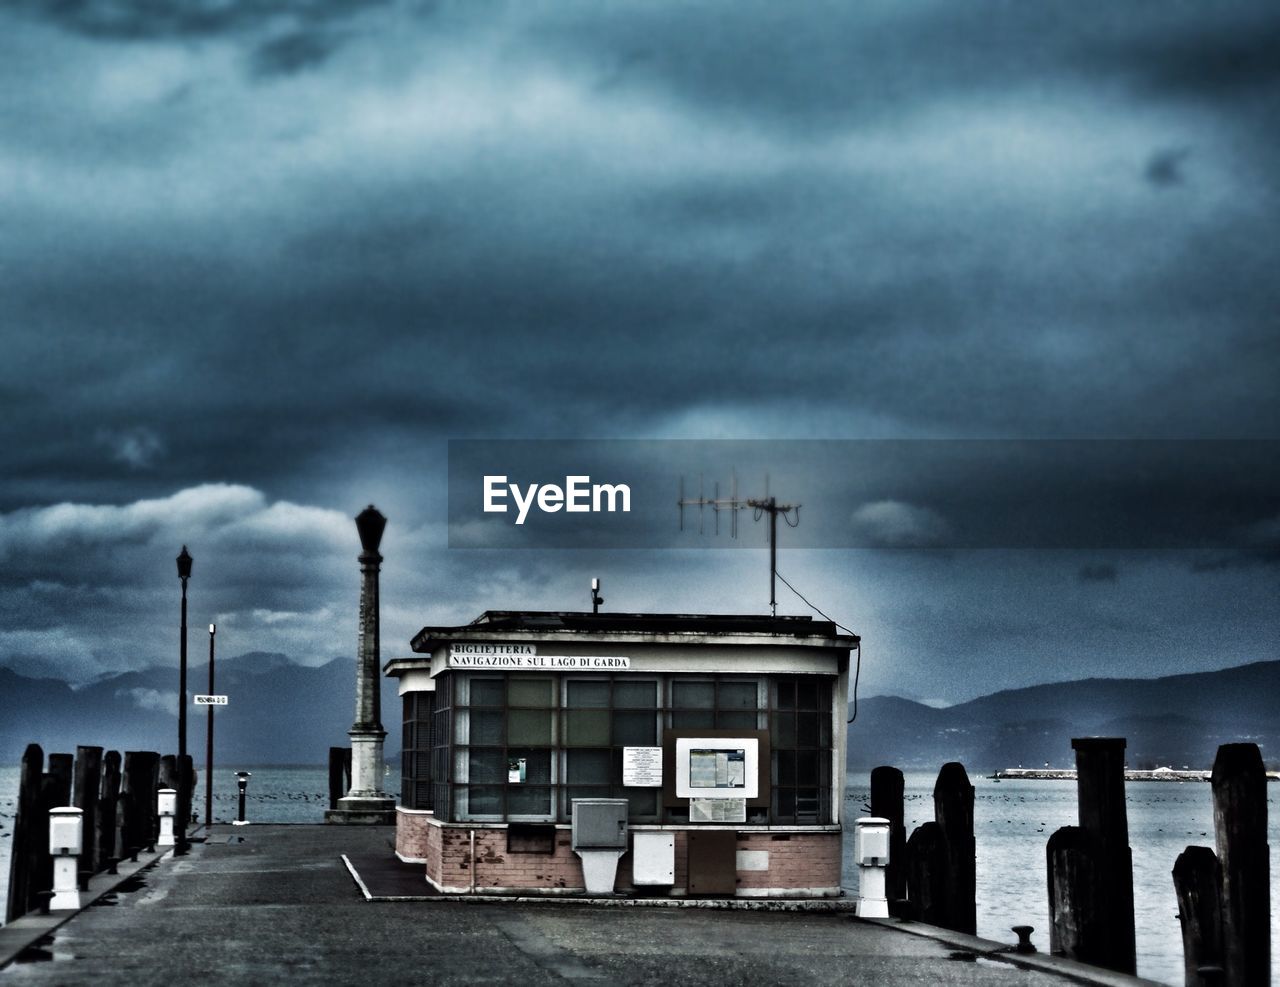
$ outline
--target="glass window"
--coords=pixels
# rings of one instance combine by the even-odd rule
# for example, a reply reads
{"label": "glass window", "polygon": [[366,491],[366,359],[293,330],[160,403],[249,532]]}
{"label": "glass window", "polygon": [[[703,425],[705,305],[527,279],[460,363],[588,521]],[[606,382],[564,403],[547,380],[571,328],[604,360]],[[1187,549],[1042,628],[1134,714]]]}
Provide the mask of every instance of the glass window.
{"label": "glass window", "polygon": [[595,784],[608,785],[611,779],[612,765],[611,751],[607,750],[573,750],[566,753],[567,765],[567,783],[572,784]]}
{"label": "glass window", "polygon": [[552,742],[553,713],[549,710],[510,709],[508,713],[508,743],[515,745],[541,745],[550,746]]}
{"label": "glass window", "polygon": [[722,710],[756,710],[758,705],[758,688],[755,681],[722,681],[719,685],[717,700],[717,707]]}
{"label": "glass window", "polygon": [[657,718],[654,712],[638,711],[618,711],[613,714],[613,733],[612,744],[619,746],[655,746],[657,742]]}
{"label": "glass window", "polygon": [[470,722],[470,732],[469,743],[473,745],[501,745],[503,741],[503,728],[504,714],[499,710],[472,710],[467,715]]}
{"label": "glass window", "polygon": [[715,695],[715,687],[713,682],[683,681],[677,680],[672,682],[672,707],[679,709],[714,709]]}
{"label": "glass window", "polygon": [[571,710],[566,713],[566,733],[565,742],[566,746],[600,746],[610,744],[610,710],[587,709],[589,710]]}
{"label": "glass window", "polygon": [[607,708],[610,704],[610,683],[606,680],[568,680],[566,684],[566,696],[568,708],[573,709],[596,708]]}
{"label": "glass window", "polygon": [[649,681],[635,681],[627,679],[614,682],[614,706],[621,708],[657,708],[658,684],[657,680]]}
{"label": "glass window", "polygon": [[493,678],[488,679],[472,678],[470,682],[470,706],[504,706],[504,687],[501,679]]}
{"label": "glass window", "polygon": [[473,748],[469,751],[468,764],[468,780],[473,786],[479,784],[505,782],[507,777],[506,773],[507,761],[505,753],[500,749]]}
{"label": "glass window", "polygon": [[508,702],[510,706],[538,707],[549,708],[554,705],[554,680],[549,678],[530,678],[514,673],[508,680]]}

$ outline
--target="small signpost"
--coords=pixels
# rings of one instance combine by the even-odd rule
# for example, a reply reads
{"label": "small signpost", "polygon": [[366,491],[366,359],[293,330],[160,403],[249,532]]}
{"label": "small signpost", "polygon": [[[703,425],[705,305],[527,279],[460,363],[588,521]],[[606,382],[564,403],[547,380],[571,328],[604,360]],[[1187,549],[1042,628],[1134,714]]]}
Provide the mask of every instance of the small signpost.
{"label": "small signpost", "polygon": [[198,694],[193,696],[194,704],[202,706],[223,706],[228,705],[228,697],[225,695],[204,695]]}

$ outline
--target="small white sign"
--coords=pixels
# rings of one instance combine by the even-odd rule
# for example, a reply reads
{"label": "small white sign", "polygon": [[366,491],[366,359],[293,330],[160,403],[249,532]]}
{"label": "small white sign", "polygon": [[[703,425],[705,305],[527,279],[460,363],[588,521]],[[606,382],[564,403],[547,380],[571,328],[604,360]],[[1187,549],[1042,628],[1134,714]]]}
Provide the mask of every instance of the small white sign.
{"label": "small white sign", "polygon": [[631,747],[623,747],[623,787],[647,787],[658,788],[662,787],[662,747]]}
{"label": "small white sign", "polygon": [[213,705],[223,706],[228,705],[228,696],[224,695],[208,695],[198,694],[193,696],[194,705],[215,706]]}

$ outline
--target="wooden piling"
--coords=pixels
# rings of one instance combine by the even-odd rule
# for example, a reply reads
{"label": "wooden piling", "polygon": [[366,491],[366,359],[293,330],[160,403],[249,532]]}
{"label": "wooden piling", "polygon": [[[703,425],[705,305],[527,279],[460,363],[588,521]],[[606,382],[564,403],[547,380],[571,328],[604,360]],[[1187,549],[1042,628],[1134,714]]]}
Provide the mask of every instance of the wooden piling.
{"label": "wooden piling", "polygon": [[1224,963],[1227,984],[1248,986],[1269,984],[1270,955],[1269,852],[1267,841],[1267,808],[1266,775],[1259,748],[1254,743],[1220,745],[1211,777],[1218,859],[1221,867],[1221,897]]}
{"label": "wooden piling", "polygon": [[118,807],[121,811],[120,857],[129,857],[135,848],[145,845],[145,828],[141,817],[145,810],[145,797],[142,790],[147,785],[142,768],[143,752],[126,751],[123,758],[121,788]]}
{"label": "wooden piling", "polygon": [[1090,832],[1080,826],[1061,827],[1050,836],[1046,848],[1051,953],[1097,965],[1104,954],[1100,946],[1102,915],[1100,903],[1102,879],[1096,840]]}
{"label": "wooden piling", "polygon": [[934,788],[935,819],[944,833],[947,856],[947,872],[944,927],[971,935],[976,934],[976,846],[974,834],[974,790],[962,763],[950,762],[942,766]]}
{"label": "wooden piling", "polygon": [[101,781],[102,748],[93,746],[78,746],[76,750],[72,803],[82,810],[82,841],[83,849],[79,868],[92,873],[99,868],[96,838]]}
{"label": "wooden piling", "polygon": [[192,795],[197,783],[197,774],[195,770],[193,756],[188,754],[179,759],[178,770],[179,780],[181,784],[180,792],[185,790],[185,816],[181,814],[182,804],[178,806],[179,814],[175,821],[175,834],[181,834],[181,841],[185,845],[186,836],[191,827],[192,809]]}
{"label": "wooden piling", "polygon": [[177,791],[180,780],[177,765],[177,757],[171,754],[160,756],[157,785],[159,789],[170,788]]}
{"label": "wooden piling", "polygon": [[1094,872],[1099,883],[1094,901],[1099,911],[1096,921],[1085,922],[1085,935],[1098,937],[1083,947],[1089,958],[1084,961],[1123,973],[1136,973],[1134,901],[1131,852],[1128,840],[1124,779],[1125,738],[1074,738],[1071,744],[1076,753],[1079,826],[1090,836],[1090,852],[1096,855]]}
{"label": "wooden piling", "polygon": [[[881,766],[872,770],[870,778],[870,815],[888,819],[890,828],[890,852],[886,872],[886,896],[889,902],[890,913],[896,916],[903,910],[902,902],[906,897],[905,863],[906,837],[904,821],[904,777],[902,771],[892,766]],[[332,802],[332,771],[331,767],[331,798]]]}
{"label": "wooden piling", "polygon": [[903,876],[907,895],[907,911],[911,919],[928,924],[945,927],[948,920],[947,905],[948,896],[946,887],[949,864],[945,833],[937,822],[926,822],[917,827],[906,842],[904,872]]}
{"label": "wooden piling", "polygon": [[74,773],[74,756],[67,753],[55,753],[49,755],[47,773],[51,781],[51,786],[49,790],[50,797],[54,799],[54,806],[67,806],[72,805]]}
{"label": "wooden piling", "polygon": [[44,758],[42,747],[30,743],[24,752],[21,763],[19,786],[13,830],[5,923],[10,922],[31,910],[35,900],[32,882],[36,864],[34,831],[40,827],[38,818]]}
{"label": "wooden piling", "polygon": [[112,857],[119,859],[118,845],[117,806],[120,792],[121,770],[121,757],[118,751],[109,751],[104,754],[97,820],[95,824],[95,834],[97,869],[101,870]]}
{"label": "wooden piling", "polygon": [[1181,925],[1184,956],[1184,974],[1186,987],[1209,987],[1219,981],[1200,972],[1205,968],[1222,968],[1224,961],[1222,947],[1222,918],[1220,902],[1221,870],[1216,854],[1208,847],[1188,846],[1177,858],[1172,873],[1179,910],[1178,915]]}

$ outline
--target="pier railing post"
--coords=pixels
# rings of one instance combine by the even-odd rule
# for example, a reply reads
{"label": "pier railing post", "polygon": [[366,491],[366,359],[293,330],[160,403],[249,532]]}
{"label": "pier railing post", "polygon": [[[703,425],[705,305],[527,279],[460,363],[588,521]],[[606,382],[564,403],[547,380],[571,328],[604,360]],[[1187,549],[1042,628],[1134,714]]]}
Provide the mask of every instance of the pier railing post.
{"label": "pier railing post", "polygon": [[1221,898],[1221,869],[1216,855],[1209,847],[1189,846],[1177,858],[1172,871],[1182,932],[1185,984],[1189,987],[1208,987],[1220,981],[1203,976],[1203,968],[1223,968]]}
{"label": "pier railing post", "polygon": [[[941,768],[934,789],[934,821],[917,827],[905,844],[903,876],[907,897],[905,912],[917,920],[968,934],[976,933],[976,846],[974,836],[974,789],[962,764],[950,761]],[[893,791],[891,778],[887,786]]]}
{"label": "pier railing post", "polygon": [[119,799],[121,776],[121,754],[113,750],[104,754],[96,833],[98,870],[108,865],[111,858],[119,858],[118,845],[117,807]]}
{"label": "pier railing post", "polygon": [[950,762],[942,766],[934,788],[935,817],[944,834],[947,854],[946,917],[945,927],[971,935],[976,934],[976,846],[974,834],[974,788],[963,765],[958,762]]}
{"label": "pier railing post", "polygon": [[902,771],[892,766],[881,766],[872,770],[870,778],[870,816],[889,819],[889,860],[885,870],[885,891],[891,914],[898,915],[906,895],[905,864],[906,836],[904,821],[904,777]]}
{"label": "pier railing post", "polygon": [[910,918],[923,923],[944,927],[947,921],[946,904],[947,893],[945,888],[948,863],[946,839],[941,826],[936,822],[925,822],[915,829],[906,843],[904,875]]}
{"label": "pier railing post", "polygon": [[1267,840],[1267,798],[1265,769],[1257,744],[1226,744],[1219,747],[1212,772],[1212,785],[1217,848],[1221,869],[1221,900],[1226,983],[1233,985],[1268,984],[1270,966],[1269,851]]}
{"label": "pier railing post", "polygon": [[1124,773],[1125,738],[1074,738],[1071,744],[1076,753],[1079,825],[1089,836],[1090,850],[1096,857],[1098,920],[1088,925],[1098,940],[1086,942],[1085,951],[1092,957],[1084,960],[1122,973],[1134,973],[1136,969],[1134,902],[1131,852],[1128,839]]}
{"label": "pier railing post", "polygon": [[10,922],[31,910],[36,900],[33,882],[36,865],[37,840],[35,830],[45,825],[39,815],[44,756],[42,748],[36,744],[29,744],[22,757],[12,841],[5,922]]}
{"label": "pier railing post", "polygon": [[[194,765],[194,760],[191,753],[178,757],[178,787],[179,794],[175,827],[175,832],[178,837],[177,846],[184,854],[188,847],[186,836],[191,826],[193,795],[198,778]],[[183,793],[185,788],[185,802]]]}
{"label": "pier railing post", "polygon": [[1098,966],[1104,955],[1101,945],[1103,917],[1100,864],[1096,841],[1088,831],[1078,826],[1061,827],[1050,836],[1046,848],[1051,953]]}
{"label": "pier railing post", "polygon": [[82,845],[81,868],[92,873],[98,869],[100,859],[97,854],[96,832],[97,834],[103,748],[94,746],[77,746],[75,759],[72,804],[82,810]]}

